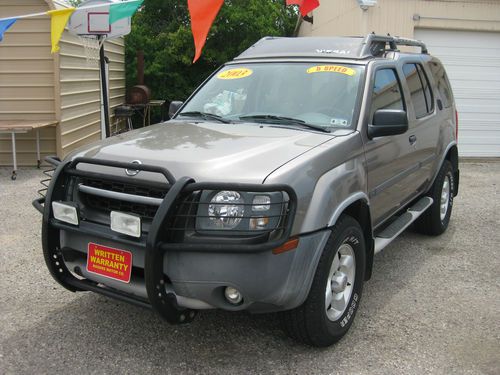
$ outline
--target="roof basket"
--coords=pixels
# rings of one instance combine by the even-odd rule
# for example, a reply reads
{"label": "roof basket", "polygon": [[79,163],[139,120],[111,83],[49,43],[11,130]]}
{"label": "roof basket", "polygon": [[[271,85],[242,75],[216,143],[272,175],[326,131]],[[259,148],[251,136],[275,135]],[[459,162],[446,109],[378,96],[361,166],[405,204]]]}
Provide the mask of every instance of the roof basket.
{"label": "roof basket", "polygon": [[428,52],[426,45],[421,41],[412,39],[405,38],[395,37],[389,35],[385,36],[377,35],[373,33],[368,35],[363,42],[362,49],[360,55],[363,56],[382,56],[385,52],[392,51],[398,51],[398,45],[411,46],[420,47],[423,54],[427,54]]}

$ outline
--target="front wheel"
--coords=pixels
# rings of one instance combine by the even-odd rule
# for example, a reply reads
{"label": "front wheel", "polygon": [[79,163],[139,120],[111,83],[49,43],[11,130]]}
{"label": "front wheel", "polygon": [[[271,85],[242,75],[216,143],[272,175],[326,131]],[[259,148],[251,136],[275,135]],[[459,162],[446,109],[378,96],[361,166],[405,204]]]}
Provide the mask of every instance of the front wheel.
{"label": "front wheel", "polygon": [[295,309],[283,313],[283,324],[285,332],[294,339],[313,346],[326,347],[340,340],[348,331],[352,323],[360,302],[364,279],[365,263],[365,243],[362,230],[357,221],[350,216],[342,215],[334,227],[321,256],[308,296],[304,304]]}

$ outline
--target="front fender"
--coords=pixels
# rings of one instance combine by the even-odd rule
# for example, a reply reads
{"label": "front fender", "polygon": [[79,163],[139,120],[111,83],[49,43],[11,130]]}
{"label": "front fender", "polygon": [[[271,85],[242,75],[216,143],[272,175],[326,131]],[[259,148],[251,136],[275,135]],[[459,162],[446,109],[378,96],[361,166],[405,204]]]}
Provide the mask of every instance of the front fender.
{"label": "front fender", "polygon": [[265,183],[285,183],[293,187],[297,194],[298,199],[297,212],[292,233],[295,234],[308,233],[332,226],[345,208],[356,200],[363,199],[368,202],[368,197],[366,193],[367,185],[367,176],[365,168],[365,157],[361,137],[358,131],[345,136],[338,137],[293,160],[276,171],[267,178]]}
{"label": "front fender", "polygon": [[358,200],[362,199],[368,202],[368,197],[366,193],[366,175],[364,171],[364,157],[355,158],[339,165],[323,175],[317,182],[307,211],[304,218],[301,230],[306,233],[312,231],[322,228],[333,226],[341,214],[349,205]]}

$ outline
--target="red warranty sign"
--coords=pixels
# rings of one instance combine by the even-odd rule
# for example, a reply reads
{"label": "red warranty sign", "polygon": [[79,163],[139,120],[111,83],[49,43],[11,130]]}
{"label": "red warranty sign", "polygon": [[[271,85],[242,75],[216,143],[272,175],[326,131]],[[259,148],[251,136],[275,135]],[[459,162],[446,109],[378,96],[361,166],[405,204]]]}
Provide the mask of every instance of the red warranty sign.
{"label": "red warranty sign", "polygon": [[112,248],[92,243],[88,243],[87,267],[87,271],[93,273],[106,277],[127,283],[130,282],[132,265],[132,253],[127,251]]}

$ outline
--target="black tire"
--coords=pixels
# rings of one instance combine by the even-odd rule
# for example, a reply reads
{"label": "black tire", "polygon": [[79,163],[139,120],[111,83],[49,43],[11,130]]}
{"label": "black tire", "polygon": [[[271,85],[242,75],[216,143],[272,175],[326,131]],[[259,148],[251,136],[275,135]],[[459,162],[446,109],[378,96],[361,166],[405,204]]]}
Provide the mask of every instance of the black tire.
{"label": "black tire", "polygon": [[[451,163],[447,160],[445,160],[432,186],[427,195],[434,200],[433,204],[420,216],[415,223],[415,227],[417,231],[423,234],[436,236],[441,234],[446,231],[449,223],[452,211],[455,188],[455,183],[453,169]],[[447,180],[449,184],[449,196],[447,206],[447,210],[445,216],[441,219],[441,199],[444,185]]]}
{"label": "black tire", "polygon": [[[282,322],[285,332],[293,339],[312,346],[321,347],[329,346],[341,339],[348,332],[360,303],[364,279],[366,253],[363,232],[358,222],[350,216],[342,215],[334,227],[330,237],[326,244],[322,254],[306,301],[299,307],[282,313],[283,317]],[[354,251],[355,265],[354,286],[344,312],[334,322],[327,317],[325,297],[327,282],[334,257],[338,255],[338,250],[344,244],[349,244]]]}

